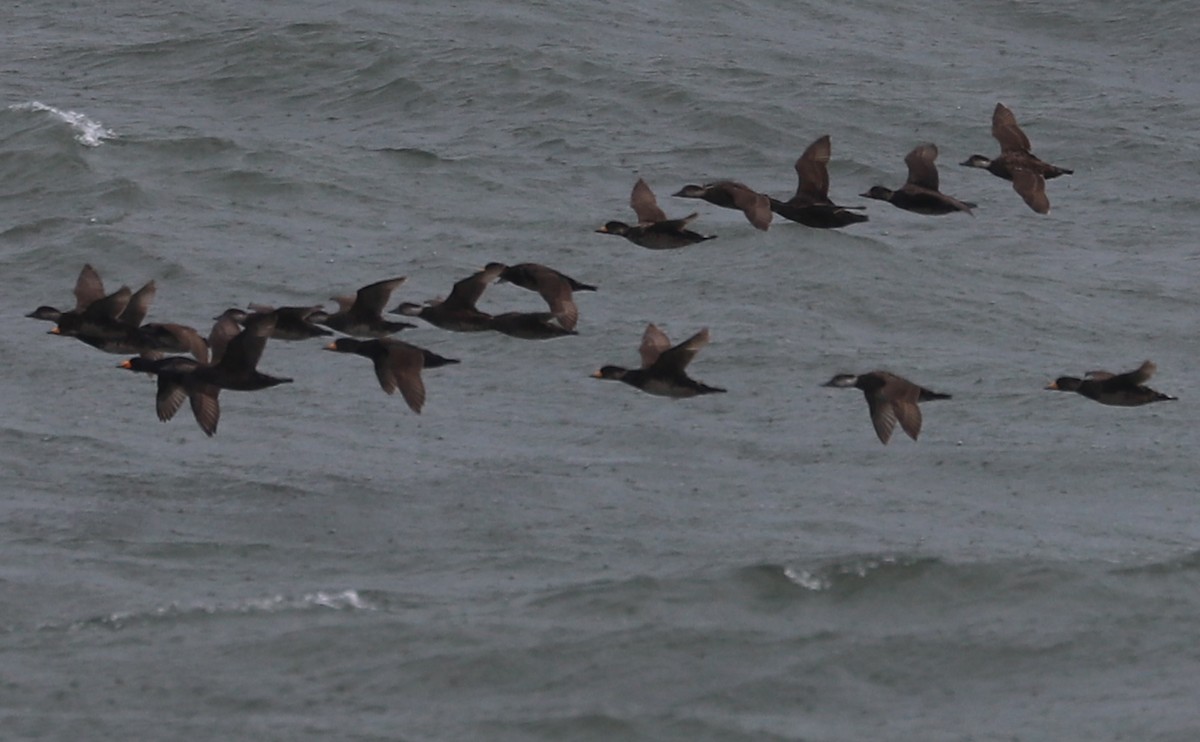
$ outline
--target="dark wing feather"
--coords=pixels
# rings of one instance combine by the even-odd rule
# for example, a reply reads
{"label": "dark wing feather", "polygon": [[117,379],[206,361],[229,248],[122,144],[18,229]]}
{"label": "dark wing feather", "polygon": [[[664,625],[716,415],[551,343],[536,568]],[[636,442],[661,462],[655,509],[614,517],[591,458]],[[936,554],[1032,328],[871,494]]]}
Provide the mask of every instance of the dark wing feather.
{"label": "dark wing feather", "polygon": [[358,289],[352,309],[357,313],[363,313],[367,316],[375,317],[380,315],[388,302],[393,291],[405,281],[407,277],[398,277],[377,282]]}
{"label": "dark wing feather", "polygon": [[224,350],[216,364],[229,371],[245,371],[255,369],[265,348],[266,342],[275,328],[276,318],[272,315],[262,315],[255,321],[251,322],[226,344]]}
{"label": "dark wing feather", "polygon": [[537,290],[539,294],[546,302],[552,313],[557,316],[560,324],[564,329],[573,330],[578,322],[578,309],[573,299],[573,295],[570,284],[565,278],[552,271],[537,274]]}
{"label": "dark wing feather", "polygon": [[1045,180],[1043,176],[1033,171],[1021,168],[1016,168],[1011,171],[1013,189],[1034,212],[1041,214],[1047,214],[1050,208],[1049,200],[1045,192]]}
{"label": "dark wing feather", "polygon": [[935,144],[924,144],[916,147],[906,155],[905,160],[909,173],[907,183],[932,190],[937,191],[939,187],[939,178],[937,169],[934,163],[938,155],[938,150]]}
{"label": "dark wing feather", "polygon": [[157,381],[156,408],[157,415],[159,420],[165,422],[173,417],[188,397],[188,393],[182,381],[169,375],[160,374]]}
{"label": "dark wing feather", "polygon": [[396,385],[410,409],[419,414],[422,410],[426,395],[421,373],[424,366],[424,352],[419,348],[408,344],[396,343],[390,344],[387,358]]}
{"label": "dark wing feather", "polygon": [[93,302],[81,313],[81,317],[91,320],[116,320],[129,304],[132,294],[131,290],[123,285],[119,290],[113,293]]}
{"label": "dark wing feather", "polygon": [[214,323],[209,336],[210,363],[216,364],[221,360],[230,341],[242,331],[240,326],[230,317],[223,315]]}
{"label": "dark wing feather", "polygon": [[104,298],[105,294],[102,281],[97,271],[89,264],[85,264],[78,277],[74,290],[76,301],[75,311],[79,311],[84,309],[92,303]]}
{"label": "dark wing feather", "polygon": [[812,143],[795,163],[795,168],[798,178],[798,186],[793,201],[805,201],[813,203],[822,203],[828,201],[829,179],[827,165],[831,158],[831,140],[828,134]]}
{"label": "dark wing feather", "polygon": [[198,384],[191,387],[188,395],[194,416],[201,429],[209,436],[213,436],[216,431],[220,414],[219,397],[220,388],[213,385],[207,384]]}
{"label": "dark wing feather", "polygon": [[1031,149],[1030,142],[1018,125],[1012,111],[1002,104],[998,102],[993,114],[992,127],[992,135],[1000,143],[1002,153],[1013,152],[1029,153]]}
{"label": "dark wing feather", "polygon": [[395,393],[397,386],[397,381],[395,377],[390,359],[390,354],[381,354],[372,357],[375,372],[380,385],[383,391],[389,395]]}
{"label": "dark wing feather", "polygon": [[889,441],[897,421],[896,410],[890,401],[879,399],[875,396],[868,394],[866,398],[868,403],[869,413],[877,436],[882,444],[886,445]]}
{"label": "dark wing feather", "polygon": [[759,193],[740,183],[732,183],[731,188],[731,194],[735,207],[741,210],[752,225],[761,230],[767,230],[772,219],[772,214],[769,197]]}
{"label": "dark wing feather", "polygon": [[656,369],[680,372],[684,370],[702,348],[709,343],[710,339],[708,328],[704,328],[683,342],[661,353],[654,365]]}
{"label": "dark wing feather", "polygon": [[1147,359],[1138,369],[1120,375],[1123,381],[1135,386],[1141,385],[1148,381],[1152,377],[1156,370],[1156,365]]}
{"label": "dark wing feather", "polygon": [[664,352],[671,348],[671,344],[666,334],[655,325],[651,323],[646,328],[639,348],[639,352],[642,362],[642,368],[647,368],[655,363]]}
{"label": "dark wing feather", "polygon": [[475,273],[455,283],[450,294],[442,303],[448,308],[455,308],[474,309],[477,302],[489,285],[498,279],[499,275],[503,272],[504,266],[497,263],[497,265]]}
{"label": "dark wing feather", "polygon": [[655,195],[643,179],[639,178],[632,190],[630,201],[630,206],[634,209],[639,223],[653,223],[668,220],[664,211],[658,206]]}
{"label": "dark wing feather", "polygon": [[150,306],[156,294],[156,287],[155,282],[151,280],[133,294],[129,302],[118,318],[121,323],[135,327],[141,326],[148,312]]}
{"label": "dark wing feather", "polygon": [[891,408],[905,433],[913,440],[917,440],[921,429],[922,417],[918,404],[913,401],[904,400],[891,402]]}

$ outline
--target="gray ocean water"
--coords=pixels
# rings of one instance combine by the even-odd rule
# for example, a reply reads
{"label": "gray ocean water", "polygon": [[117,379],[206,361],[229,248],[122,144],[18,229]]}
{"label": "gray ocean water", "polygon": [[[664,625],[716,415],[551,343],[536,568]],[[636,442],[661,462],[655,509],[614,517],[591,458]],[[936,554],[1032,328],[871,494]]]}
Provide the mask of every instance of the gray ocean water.
{"label": "gray ocean water", "polygon": [[[0,60],[0,567],[0,739],[695,740],[1194,740],[1200,737],[1200,537],[1197,471],[1200,95],[1194,54],[1200,19],[1190,2],[901,2],[393,3],[105,3],[102,9],[33,0],[5,9]],[[68,307],[81,265],[94,264],[110,287],[158,282],[149,319],[206,327],[226,306],[310,304],[387,277],[408,275],[395,300],[429,300],[488,261],[542,262],[600,288],[579,296],[580,336],[541,343],[418,327],[402,337],[463,362],[425,373],[429,401],[420,417],[380,391],[366,359],[319,351],[321,343],[270,342],[259,368],[296,381],[254,394],[224,393],[220,433],[207,439],[184,410],[166,425],[154,417],[154,382],[114,367],[120,361],[22,316],[42,303]],[[736,212],[669,196],[683,184],[730,177],[780,197],[795,190],[794,158],[822,133],[832,135],[831,197],[855,206],[868,186],[903,183],[903,155],[921,141],[938,143],[943,191],[980,204],[974,216],[920,217],[871,200],[869,222],[833,232],[781,221],[758,233]],[[679,340],[706,326],[714,338],[689,370],[729,393],[675,402],[588,377],[602,364],[633,364],[646,322]],[[1012,107],[1039,156],[1076,172],[1050,182],[1051,214],[1035,215],[1000,178],[956,164],[972,153],[995,154],[989,118],[997,100]],[[861,394],[820,387],[832,374],[886,368],[955,398],[925,406],[921,440],[876,441]],[[628,190],[643,176],[673,217],[698,209],[697,229],[720,237],[685,250],[655,253],[592,231],[610,219],[632,220]],[[1152,385],[1180,401],[1124,410],[1041,389],[1058,375],[1130,370],[1147,358],[1159,364]],[[538,295],[498,283],[480,301],[486,311],[538,310]]]}

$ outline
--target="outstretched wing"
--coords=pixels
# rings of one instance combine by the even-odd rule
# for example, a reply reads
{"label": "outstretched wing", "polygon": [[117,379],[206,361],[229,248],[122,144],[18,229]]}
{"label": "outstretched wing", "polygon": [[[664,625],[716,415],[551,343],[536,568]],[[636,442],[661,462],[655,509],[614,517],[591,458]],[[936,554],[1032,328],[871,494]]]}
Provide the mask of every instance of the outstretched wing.
{"label": "outstretched wing", "polygon": [[798,178],[798,186],[793,201],[806,201],[812,203],[823,203],[828,201],[829,179],[827,165],[831,158],[831,140],[829,135],[825,135],[813,142],[795,163],[795,168]]}
{"label": "outstretched wing", "polygon": [[1030,142],[1018,125],[1013,112],[1001,103],[997,103],[993,113],[992,128],[992,135],[1000,143],[1002,153],[1013,152],[1030,153],[1031,149]]}
{"label": "outstretched wing", "polygon": [[913,440],[917,440],[921,429],[922,421],[921,412],[916,402],[906,401],[893,401],[891,407],[904,432]]}
{"label": "outstretched wing", "polygon": [[1013,189],[1025,202],[1031,209],[1040,214],[1047,214],[1050,208],[1049,200],[1045,192],[1045,180],[1043,176],[1035,172],[1021,168],[1013,168],[1011,172]]}
{"label": "outstretched wing", "polygon": [[183,382],[180,378],[171,374],[158,374],[156,401],[156,410],[159,420],[165,422],[171,419],[182,405],[188,394]]}
{"label": "outstretched wing", "polygon": [[1152,377],[1156,370],[1156,365],[1148,360],[1143,362],[1136,370],[1124,373],[1119,375],[1122,380],[1132,385],[1137,386],[1146,383]]}
{"label": "outstretched wing", "polygon": [[916,147],[906,155],[905,160],[909,173],[907,183],[932,190],[937,191],[939,187],[939,179],[938,172],[934,163],[938,155],[938,150],[935,144],[924,144]]}
{"label": "outstretched wing", "polygon": [[373,317],[381,314],[390,298],[393,291],[405,281],[407,277],[398,277],[377,282],[363,287],[357,291],[354,303],[354,311],[364,313]]}
{"label": "outstretched wing", "polygon": [[652,223],[664,221],[668,218],[658,205],[654,194],[644,180],[639,178],[632,189],[630,204],[636,214],[639,223]]}
{"label": "outstretched wing", "polygon": [[639,350],[642,362],[642,368],[646,368],[654,364],[664,352],[670,349],[671,345],[667,335],[651,322],[645,330]]}
{"label": "outstretched wing", "polygon": [[732,183],[730,191],[735,207],[741,210],[753,226],[764,231],[768,229],[772,218],[772,213],[769,199],[766,195],[759,193],[740,183]]}
{"label": "outstretched wing", "polygon": [[104,298],[105,294],[102,281],[97,271],[89,264],[85,264],[78,276],[74,291],[76,302],[75,311],[81,311],[94,302]]}
{"label": "outstretched wing", "polygon": [[256,315],[254,320],[248,321],[245,327],[227,343],[217,364],[227,369],[240,372],[255,369],[260,359],[268,339],[274,330],[277,318],[273,315]]}
{"label": "outstretched wing", "polygon": [[663,352],[658,358],[654,365],[660,369],[682,372],[702,348],[709,343],[710,339],[708,329],[704,328],[683,342]]}
{"label": "outstretched wing", "polygon": [[220,388],[210,384],[198,384],[191,387],[188,394],[194,416],[201,429],[210,437],[215,434],[220,417],[219,396]]}
{"label": "outstretched wing", "polygon": [[877,436],[882,444],[886,445],[889,441],[896,424],[897,418],[894,405],[888,401],[879,399],[867,394],[867,399],[870,417]]}
{"label": "outstretched wing", "polygon": [[128,287],[122,286],[119,290],[91,303],[80,315],[83,319],[100,321],[115,320],[124,310],[131,298],[132,292]]}
{"label": "outstretched wing", "polygon": [[152,279],[131,296],[130,300],[118,318],[121,323],[134,327],[140,326],[143,322],[156,293],[156,285]]}
{"label": "outstretched wing", "polygon": [[504,268],[501,263],[477,272],[455,283],[449,296],[441,303],[448,308],[452,307],[474,309],[477,302],[487,287],[498,279]]}
{"label": "outstretched wing", "polygon": [[[380,361],[388,366],[388,377],[393,386],[393,390],[398,389],[411,410],[419,414],[422,410],[426,395],[421,372],[424,367],[424,352],[418,347],[396,341],[388,344],[388,353]],[[383,386],[383,376],[377,364],[377,371]],[[384,386],[385,391],[391,392]]]}

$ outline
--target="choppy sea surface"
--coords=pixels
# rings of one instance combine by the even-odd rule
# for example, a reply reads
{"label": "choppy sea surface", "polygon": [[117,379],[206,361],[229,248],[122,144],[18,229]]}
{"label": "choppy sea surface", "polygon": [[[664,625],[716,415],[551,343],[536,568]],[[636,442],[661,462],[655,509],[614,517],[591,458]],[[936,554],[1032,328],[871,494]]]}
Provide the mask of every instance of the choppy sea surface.
{"label": "choppy sea surface", "polygon": [[[0,736],[7,739],[688,740],[1194,740],[1200,737],[1200,509],[1197,465],[1200,101],[1194,49],[1200,21],[1190,2],[898,2],[396,3],[108,3],[101,9],[32,0],[5,10],[0,88]],[[320,351],[321,343],[270,341],[259,368],[296,381],[255,394],[224,393],[220,433],[207,439],[184,410],[166,425],[155,419],[153,382],[115,367],[120,361],[22,316],[40,304],[67,305],[82,264],[93,264],[110,287],[158,283],[149,319],[206,327],[227,306],[311,304],[390,276],[409,276],[393,300],[425,301],[489,261],[545,263],[600,288],[579,296],[579,336],[544,342],[416,328],[401,337],[463,363],[425,372],[428,401],[421,416],[381,392],[365,359]],[[670,197],[683,184],[730,177],[773,195],[791,195],[797,154],[822,133],[832,135],[831,197],[868,208],[869,222],[830,232],[779,220],[764,234],[735,212]],[[728,393],[675,402],[588,377],[601,364],[633,364],[647,322],[679,340],[706,326],[713,337],[690,373]],[[1076,172],[1048,183],[1052,212],[1037,216],[998,177],[957,165],[971,153],[995,154],[989,118],[997,100],[1011,106],[1039,156]],[[925,406],[921,440],[876,441],[861,394],[820,387],[835,373],[886,368],[955,398]],[[857,196],[871,186],[903,183],[905,152],[925,141],[939,145],[942,190],[980,205],[973,216],[923,217]],[[632,220],[628,191],[643,176],[671,216],[700,211],[695,227],[719,238],[679,251],[655,252],[592,231],[610,219]],[[1160,369],[1150,384],[1180,400],[1126,410],[1041,388],[1058,375],[1130,370],[1148,358]],[[480,301],[485,311],[538,310],[538,295],[498,283]]]}

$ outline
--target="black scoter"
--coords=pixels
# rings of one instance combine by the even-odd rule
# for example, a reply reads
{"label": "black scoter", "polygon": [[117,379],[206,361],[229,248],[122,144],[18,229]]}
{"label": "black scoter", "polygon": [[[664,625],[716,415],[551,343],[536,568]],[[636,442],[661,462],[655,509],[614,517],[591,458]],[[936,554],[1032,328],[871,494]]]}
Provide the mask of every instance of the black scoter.
{"label": "black scoter", "polygon": [[677,197],[701,199],[720,207],[734,209],[742,211],[750,223],[756,228],[764,231],[768,229],[772,218],[772,211],[769,197],[757,192],[740,182],[727,180],[698,185],[686,185],[673,195]]}
{"label": "black scoter", "polygon": [[576,331],[563,326],[561,316],[551,312],[508,312],[495,315],[491,321],[491,329],[509,336],[531,340],[541,340],[576,335]]}
{"label": "black scoter", "polygon": [[384,337],[415,326],[406,322],[394,322],[383,318],[382,313],[394,289],[405,281],[407,277],[397,277],[376,282],[358,289],[354,296],[331,297],[339,306],[339,310],[332,314],[319,310],[306,314],[306,320],[352,336],[374,338]]}
{"label": "black scoter", "polygon": [[578,320],[578,309],[573,298],[573,291],[595,291],[597,287],[582,283],[556,270],[537,263],[523,263],[510,266],[494,262],[488,264],[484,270],[500,267],[499,281],[511,283],[522,288],[537,292],[546,302],[552,314],[556,315],[563,329],[574,330]]}
{"label": "black scoter", "polygon": [[62,315],[69,313],[80,314],[91,304],[105,297],[105,293],[102,280],[96,270],[89,264],[85,264],[81,270],[74,289],[75,305],[73,309],[65,312],[49,305],[42,305],[25,316],[46,321],[59,322]]}
{"label": "black scoter", "polygon": [[396,314],[418,317],[439,328],[460,332],[474,332],[491,330],[492,315],[476,309],[476,303],[489,285],[497,281],[504,267],[501,263],[493,265],[456,282],[447,298],[443,300],[430,302],[424,305],[405,302],[390,311]]}
{"label": "black scoter", "polygon": [[1176,398],[1154,390],[1144,385],[1156,371],[1156,365],[1147,359],[1137,370],[1118,374],[1102,371],[1087,372],[1082,379],[1074,377],[1060,377],[1044,388],[1051,390],[1076,392],[1083,396],[1105,405],[1118,406],[1137,406],[1162,401],[1174,401]]}
{"label": "black scoter", "polygon": [[135,371],[154,374],[158,377],[158,390],[156,396],[156,410],[161,421],[169,420],[181,405],[184,398],[189,399],[195,419],[207,436],[215,435],[220,416],[219,397],[220,390],[255,391],[290,382],[290,378],[275,377],[259,372],[257,366],[267,340],[274,328],[274,318],[268,315],[247,324],[241,331],[229,317],[223,317],[215,324],[209,339],[213,360],[209,363],[201,363],[188,358],[175,356],[163,358],[147,357],[130,358],[120,366]]}
{"label": "black scoter", "polygon": [[971,213],[976,204],[958,200],[939,191],[939,176],[934,162],[938,154],[938,148],[932,144],[923,144],[913,149],[904,159],[909,173],[906,183],[895,191],[879,186],[872,187],[863,197],[886,201],[899,208],[923,215],[941,215],[959,212]]}
{"label": "black scoter", "polygon": [[327,320],[329,316],[320,305],[300,307],[296,306],[275,307],[268,305],[252,303],[249,307],[249,311],[236,308],[227,309],[224,313],[240,325],[246,323],[250,318],[262,315],[273,315],[275,319],[275,328],[271,334],[272,339],[291,341],[330,336],[334,333],[318,325],[313,320],[313,316]]}
{"label": "black scoter", "polygon": [[1051,206],[1045,192],[1045,181],[1066,174],[1073,174],[1072,170],[1046,163],[1032,153],[1030,142],[1017,123],[1013,112],[1001,103],[997,103],[992,117],[992,135],[1001,144],[1001,154],[990,159],[982,155],[972,155],[961,165],[985,169],[994,175],[1012,182],[1013,188],[1033,211],[1042,214],[1047,214]]}
{"label": "black scoter", "polygon": [[392,338],[375,339],[366,341],[349,338],[340,338],[325,346],[326,350],[355,354],[371,359],[381,388],[389,395],[399,390],[410,409],[419,414],[425,402],[426,393],[421,373],[423,369],[459,363],[457,359],[445,358],[426,349]]}
{"label": "black scoter", "polygon": [[862,390],[868,403],[869,413],[876,433],[881,443],[887,445],[898,420],[906,435],[916,441],[921,430],[922,418],[918,403],[932,400],[949,399],[951,395],[934,392],[889,372],[879,370],[861,374],[838,374],[822,386],[837,388],[856,388]]}
{"label": "black scoter", "polygon": [[862,207],[844,207],[834,204],[828,197],[829,178],[827,164],[831,158],[831,140],[829,135],[824,135],[811,144],[795,162],[794,167],[798,177],[797,191],[788,201],[770,200],[772,212],[789,220],[814,228],[840,228],[853,224],[868,221],[867,215],[854,211]]}
{"label": "black scoter", "polygon": [[592,374],[592,378],[618,380],[650,394],[675,398],[683,398],[712,393],[723,393],[725,389],[710,386],[686,376],[686,368],[701,348],[709,343],[709,333],[706,327],[673,348],[665,333],[651,323],[645,330],[639,350],[643,366],[634,370],[612,365],[605,366]]}
{"label": "black scoter", "polygon": [[595,232],[620,236],[644,248],[658,250],[681,248],[715,238],[710,235],[704,235],[688,229],[687,225],[699,215],[694,212],[680,219],[669,219],[659,206],[654,194],[644,180],[639,178],[632,190],[630,204],[635,211],[639,223],[631,225],[618,221],[609,221]]}

